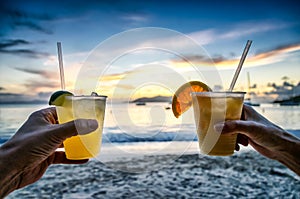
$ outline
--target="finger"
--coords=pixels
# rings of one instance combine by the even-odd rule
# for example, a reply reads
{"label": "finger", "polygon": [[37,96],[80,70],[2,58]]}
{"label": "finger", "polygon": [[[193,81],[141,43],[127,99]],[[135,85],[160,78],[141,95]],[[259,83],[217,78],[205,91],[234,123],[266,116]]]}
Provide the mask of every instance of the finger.
{"label": "finger", "polygon": [[232,120],[233,121],[228,121],[220,123],[215,124],[214,128],[215,128],[216,131],[221,133],[224,134],[233,134],[240,133],[250,138],[250,139],[254,139],[258,137],[264,132],[268,131],[264,125],[252,121]]}
{"label": "finger", "polygon": [[247,146],[248,144],[248,137],[244,135],[239,133],[237,136],[237,143],[244,145],[242,146]]}
{"label": "finger", "polygon": [[48,108],[42,109],[34,112],[30,115],[29,120],[32,120],[37,123],[42,124],[57,124],[57,115],[55,107],[50,107]]}
{"label": "finger", "polygon": [[240,147],[238,143],[236,143],[235,148],[236,151],[239,151],[240,149]]}
{"label": "finger", "polygon": [[247,107],[245,106],[248,106],[244,104],[243,107],[241,116],[241,120],[246,120],[245,110]]}
{"label": "finger", "polygon": [[253,112],[257,112],[253,109],[254,108],[248,105],[245,105],[244,103],[242,111],[241,120],[247,120],[248,116],[252,114]]}
{"label": "finger", "polygon": [[53,155],[51,164],[83,164],[87,162],[88,162],[89,159],[77,160],[70,160],[66,158],[65,152],[61,151],[56,151]]}
{"label": "finger", "polygon": [[98,125],[97,120],[89,119],[79,119],[72,121],[62,124],[56,125],[54,131],[52,135],[57,137],[58,138],[63,141],[67,138],[74,136],[79,134],[80,135],[88,134],[89,133],[96,130],[98,127]]}
{"label": "finger", "polygon": [[55,107],[51,107],[43,110],[45,110],[44,117],[45,115],[44,119],[48,122],[52,124],[58,124],[58,118],[57,116],[56,109]]}
{"label": "finger", "polygon": [[237,133],[237,139],[235,149],[237,151],[241,150],[240,149],[240,148],[239,144],[242,144],[244,146],[248,146],[249,141],[248,143],[248,137],[244,135],[239,133],[238,135]]}

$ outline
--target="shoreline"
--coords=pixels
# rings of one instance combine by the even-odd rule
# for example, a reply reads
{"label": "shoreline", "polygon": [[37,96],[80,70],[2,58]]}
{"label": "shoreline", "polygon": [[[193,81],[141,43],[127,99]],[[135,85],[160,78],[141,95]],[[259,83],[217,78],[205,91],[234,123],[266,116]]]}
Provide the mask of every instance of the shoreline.
{"label": "shoreline", "polygon": [[207,197],[238,198],[245,197],[249,198],[266,197],[279,197],[297,198],[300,191],[300,177],[278,162],[268,159],[251,150],[246,150],[241,152],[236,153],[232,156],[222,157],[204,156],[197,154],[187,154],[179,156],[173,154],[157,155],[150,155],[132,158],[131,157],[118,159],[104,163],[100,162],[95,159],[90,160],[87,164],[81,165],[52,165],[41,179],[34,184],[14,192],[7,197],[8,199],[17,198],[147,198],[167,198],[165,197],[179,198],[183,197],[190,198]]}
{"label": "shoreline", "polygon": [[[106,138],[108,134],[102,134],[104,135],[103,138],[103,145],[106,144],[117,145],[130,144],[149,143],[156,142],[154,141],[136,141],[138,142],[133,141],[127,142],[123,141],[117,142],[118,141],[110,142],[110,140]],[[0,133],[0,146],[5,142],[12,137],[17,130],[18,129],[11,130],[10,128],[10,131],[5,131]],[[292,135],[297,137],[300,138],[300,129],[285,129],[286,131]],[[197,142],[197,140],[195,139],[186,140],[182,141],[178,140],[177,141],[170,139],[171,140],[166,140],[156,141],[159,142]],[[192,137],[194,136],[196,139],[196,134],[194,133],[188,133],[189,136]],[[115,134],[117,135],[116,132]],[[105,138],[107,139],[104,139]]]}

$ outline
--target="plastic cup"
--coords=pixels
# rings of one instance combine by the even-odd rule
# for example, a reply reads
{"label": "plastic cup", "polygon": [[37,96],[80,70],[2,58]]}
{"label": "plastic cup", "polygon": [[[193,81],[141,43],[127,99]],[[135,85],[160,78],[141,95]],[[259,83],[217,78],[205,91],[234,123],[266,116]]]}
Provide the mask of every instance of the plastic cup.
{"label": "plastic cup", "polygon": [[77,119],[93,119],[97,120],[98,124],[98,128],[94,131],[88,134],[81,135],[81,129],[77,126],[78,135],[67,139],[63,142],[67,159],[73,160],[86,159],[96,157],[99,153],[101,145],[102,139],[103,124],[104,120],[106,101],[106,96],[67,96],[62,106],[56,106],[58,117],[59,123],[65,123]]}
{"label": "plastic cup", "polygon": [[223,122],[229,120],[239,120],[241,116],[245,92],[196,92],[192,94],[194,114],[197,130],[198,139],[200,151],[203,154],[219,156],[224,156],[233,155],[235,147],[236,144],[237,134],[231,135],[224,135],[214,130],[214,125],[219,122]]}

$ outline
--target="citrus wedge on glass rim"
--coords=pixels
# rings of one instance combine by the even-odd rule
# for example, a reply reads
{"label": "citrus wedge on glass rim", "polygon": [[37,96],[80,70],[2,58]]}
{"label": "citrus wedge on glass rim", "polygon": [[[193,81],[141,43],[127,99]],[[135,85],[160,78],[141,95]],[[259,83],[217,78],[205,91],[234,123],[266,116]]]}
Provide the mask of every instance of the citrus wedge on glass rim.
{"label": "citrus wedge on glass rim", "polygon": [[205,92],[212,91],[212,89],[204,83],[199,81],[191,81],[184,84],[180,87],[177,90],[174,95],[172,99],[172,110],[175,117],[177,118],[189,109],[192,105],[192,98],[191,93],[194,92]]}
{"label": "citrus wedge on glass rim", "polygon": [[62,106],[64,102],[66,96],[73,96],[73,94],[72,93],[68,91],[60,90],[61,91],[57,91],[52,94],[49,101],[49,105]]}

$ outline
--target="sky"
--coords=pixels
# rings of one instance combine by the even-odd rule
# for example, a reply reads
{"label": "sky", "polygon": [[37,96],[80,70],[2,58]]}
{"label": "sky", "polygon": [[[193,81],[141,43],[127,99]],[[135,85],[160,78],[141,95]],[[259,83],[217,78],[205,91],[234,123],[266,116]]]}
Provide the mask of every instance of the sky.
{"label": "sky", "polygon": [[66,0],[54,1],[10,0],[12,1],[1,1],[0,12],[0,101],[47,100],[53,91],[61,90],[56,45],[58,41],[62,43],[66,89],[78,94],[87,94],[93,91],[116,98],[132,99],[143,96],[170,95],[184,82],[192,80],[199,80],[208,84],[211,88],[224,90],[228,89],[247,40],[253,41],[234,90],[254,91],[258,98],[266,101],[291,94],[300,94],[300,25],[299,2],[294,0],[262,1],[217,1],[213,0],[189,1],[95,1]]}

